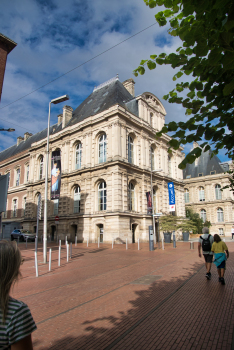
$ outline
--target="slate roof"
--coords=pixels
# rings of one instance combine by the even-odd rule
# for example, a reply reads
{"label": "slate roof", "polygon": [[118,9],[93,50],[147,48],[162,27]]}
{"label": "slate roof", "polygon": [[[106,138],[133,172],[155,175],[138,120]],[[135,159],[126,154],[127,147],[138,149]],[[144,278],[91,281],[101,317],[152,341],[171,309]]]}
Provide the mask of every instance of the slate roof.
{"label": "slate roof", "polygon": [[195,162],[192,164],[187,164],[187,165],[183,172],[183,178],[186,179],[186,177],[190,175],[191,177],[192,178],[199,177],[199,174],[203,174],[201,175],[204,176],[211,175],[211,171],[215,171],[215,174],[224,173],[224,170],[220,164],[221,163],[218,157],[216,156],[211,157],[211,151],[206,151],[208,152],[203,152],[198,160],[198,164],[196,165],[195,166]]}
{"label": "slate roof", "polygon": [[[116,77],[109,82],[103,84],[92,92],[73,112],[71,119],[65,127],[65,128],[72,125],[76,124],[82,121],[90,116],[97,114],[117,104],[123,107],[138,117],[138,103],[136,100],[128,91]],[[17,147],[17,144],[1,152],[0,153],[0,162],[6,159],[24,151],[31,147],[32,143],[37,142],[41,140],[47,136],[47,128],[42,131],[29,137],[26,141],[22,141]],[[50,134],[54,134],[62,130],[62,123],[59,125],[56,124],[50,127]]]}

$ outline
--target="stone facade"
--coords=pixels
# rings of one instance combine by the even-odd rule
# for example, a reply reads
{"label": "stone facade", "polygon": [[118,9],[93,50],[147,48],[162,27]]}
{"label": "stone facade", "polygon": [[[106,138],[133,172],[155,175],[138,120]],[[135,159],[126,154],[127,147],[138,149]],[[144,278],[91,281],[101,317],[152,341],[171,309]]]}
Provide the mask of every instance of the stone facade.
{"label": "stone facade", "polygon": [[[125,241],[134,242],[139,238],[144,241],[148,241],[148,226],[152,224],[152,216],[147,214],[146,192],[151,191],[151,161],[153,170],[152,175],[153,183],[155,212],[168,213],[168,194],[167,183],[173,180],[176,194],[176,215],[185,216],[183,175],[178,166],[183,157],[181,149],[176,151],[169,157],[167,152],[169,136],[164,135],[159,139],[155,139],[155,134],[164,124],[166,111],[156,96],[150,93],[146,93],[134,98],[128,91],[134,92],[134,82],[128,82],[128,87],[132,84],[131,89],[127,91],[117,79],[95,89],[93,93],[83,102],[84,108],[78,115],[78,122],[75,122],[77,110],[72,113],[72,108],[64,105],[63,114],[58,116],[58,125],[53,126],[50,140],[49,179],[50,175],[51,153],[56,150],[61,150],[61,189],[58,209],[53,200],[48,200],[48,235],[55,239],[57,234],[61,240],[67,234],[69,239],[74,241],[76,234],[78,241],[84,241],[96,242],[99,238],[105,242],[115,241],[120,243]],[[26,208],[17,213],[17,218],[25,229],[35,230],[38,194],[41,193],[43,202],[44,195],[46,144],[46,137],[32,143],[29,148],[20,156],[16,154],[12,160],[8,158],[0,161],[1,173],[10,171],[15,174],[17,167],[22,168],[20,186],[16,186],[11,174],[8,201],[8,212],[4,222],[10,219],[14,197],[18,198],[19,207],[26,195]],[[103,89],[103,95],[114,92],[125,94],[129,98],[128,107],[119,101],[106,108],[102,106],[108,105],[109,100],[92,107],[101,111],[81,119],[81,112],[84,115],[97,94],[101,94]],[[43,232],[43,219],[39,226],[39,237]],[[55,224],[55,215],[59,215],[59,225]],[[48,198],[50,198],[50,192],[48,187]],[[161,168],[160,172],[153,171]],[[28,178],[27,173],[29,164]]]}

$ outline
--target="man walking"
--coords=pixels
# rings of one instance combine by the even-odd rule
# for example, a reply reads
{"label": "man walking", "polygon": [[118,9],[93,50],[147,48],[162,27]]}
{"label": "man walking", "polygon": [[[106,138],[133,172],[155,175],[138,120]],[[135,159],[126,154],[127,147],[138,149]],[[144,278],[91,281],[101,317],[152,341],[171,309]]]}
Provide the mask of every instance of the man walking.
{"label": "man walking", "polygon": [[204,227],[202,230],[202,234],[203,233],[200,237],[198,243],[198,254],[200,258],[201,256],[201,248],[205,260],[205,264],[207,272],[205,276],[208,279],[206,280],[210,280],[211,278],[211,274],[210,269],[211,271],[211,266],[213,259],[213,253],[211,250],[212,245],[214,241],[214,240],[213,236],[209,234],[209,229],[208,227]]}

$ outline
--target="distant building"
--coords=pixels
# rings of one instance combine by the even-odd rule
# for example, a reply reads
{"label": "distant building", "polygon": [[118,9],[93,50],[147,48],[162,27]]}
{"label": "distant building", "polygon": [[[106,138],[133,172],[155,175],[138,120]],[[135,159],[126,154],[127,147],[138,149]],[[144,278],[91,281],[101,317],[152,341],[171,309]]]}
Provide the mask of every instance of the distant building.
{"label": "distant building", "polygon": [[[73,241],[76,235],[79,241],[88,240],[92,242],[99,240],[110,243],[113,238],[118,242],[134,242],[139,238],[144,241],[148,240],[148,226],[152,224],[152,216],[147,214],[147,203],[146,192],[151,191],[151,164],[153,173],[153,200],[155,212],[167,213],[169,209],[167,182],[173,181],[176,195],[176,215],[185,216],[183,173],[178,167],[183,158],[182,149],[175,151],[169,156],[167,152],[169,136],[164,134],[159,140],[155,138],[156,131],[161,129],[164,124],[166,112],[162,104],[156,96],[148,92],[135,97],[133,78],[121,83],[118,78],[114,78],[95,88],[92,94],[85,99],[74,111],[70,106],[63,106],[63,114],[58,116],[58,123],[50,127],[50,145],[49,180],[51,173],[51,153],[56,150],[61,152],[61,185],[60,200],[48,200],[48,235],[55,239],[57,234],[62,239],[66,234]],[[35,232],[38,197],[41,193],[44,206],[44,194],[46,147],[46,129],[34,135],[26,133],[23,138],[19,137],[17,144],[0,153],[0,170],[3,174],[10,172],[10,178],[7,209],[2,222],[5,227],[13,220],[24,228]],[[40,220],[39,237],[43,232],[43,220]],[[55,225],[55,216],[59,216],[59,224]],[[153,171],[162,168],[161,172]]]}
{"label": "distant building", "polygon": [[[231,236],[231,229],[234,222],[234,193],[228,189],[221,190],[224,186],[229,185],[229,178],[230,176],[226,171],[233,169],[233,165],[232,161],[221,163],[217,156],[210,157],[211,155],[211,151],[202,152],[201,156],[192,164],[187,164],[186,168],[184,171],[184,177],[185,189],[184,187],[185,205],[186,208],[191,208],[200,215],[204,222],[207,220],[211,222],[212,226],[209,231],[213,234],[218,234],[226,236]],[[193,147],[199,146],[196,142]]]}

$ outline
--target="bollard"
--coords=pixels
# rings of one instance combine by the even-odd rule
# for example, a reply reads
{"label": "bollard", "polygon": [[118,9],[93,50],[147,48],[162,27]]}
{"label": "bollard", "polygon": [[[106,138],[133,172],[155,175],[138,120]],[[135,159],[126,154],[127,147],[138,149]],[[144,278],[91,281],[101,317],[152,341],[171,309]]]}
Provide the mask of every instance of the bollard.
{"label": "bollard", "polygon": [[77,246],[77,236],[75,236],[75,246]]}
{"label": "bollard", "polygon": [[138,237],[138,250],[140,250],[140,239]]}
{"label": "bollard", "polygon": [[194,242],[190,242],[190,249],[194,249]]}
{"label": "bollard", "polygon": [[162,250],[164,250],[164,238],[162,238]]}
{"label": "bollard", "polygon": [[[58,255],[58,266],[60,266],[61,256],[61,246],[59,246]],[[60,240],[60,242],[61,242],[61,241]]]}
{"label": "bollard", "polygon": [[52,250],[50,247],[49,252],[49,271],[51,271],[51,262],[52,254]]}
{"label": "bollard", "polygon": [[128,241],[126,237],[126,251],[128,248]]}
{"label": "bollard", "polygon": [[114,239],[112,237],[112,248],[113,250],[114,243]]}
{"label": "bollard", "polygon": [[72,258],[72,241],[70,244],[70,258]]}
{"label": "bollard", "polygon": [[66,245],[67,251],[67,263],[69,260],[69,245],[68,244]]}
{"label": "bollard", "polygon": [[59,247],[61,247],[61,240],[59,240]]}
{"label": "bollard", "polygon": [[87,248],[89,244],[89,238],[87,236]]}
{"label": "bollard", "polygon": [[26,250],[27,248],[27,242],[28,238],[26,236]]}
{"label": "bollard", "polygon": [[98,236],[98,249],[100,245],[100,238]]}
{"label": "bollard", "polygon": [[38,277],[38,264],[37,257],[37,253],[35,250],[35,267],[36,273],[36,277]]}
{"label": "bollard", "polygon": [[176,248],[176,241],[175,234],[173,234],[173,248]]}
{"label": "bollard", "polygon": [[38,247],[38,237],[36,237],[35,240],[35,250],[37,253]]}
{"label": "bollard", "polygon": [[65,236],[65,246],[67,243],[67,236]]}

